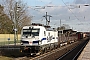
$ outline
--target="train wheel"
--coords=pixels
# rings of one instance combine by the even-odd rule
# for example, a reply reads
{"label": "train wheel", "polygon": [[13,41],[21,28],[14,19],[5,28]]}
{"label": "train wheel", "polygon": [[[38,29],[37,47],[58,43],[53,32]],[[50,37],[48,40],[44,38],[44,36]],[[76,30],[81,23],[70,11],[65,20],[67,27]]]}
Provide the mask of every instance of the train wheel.
{"label": "train wheel", "polygon": [[44,50],[42,50],[41,49],[40,54],[44,54]]}

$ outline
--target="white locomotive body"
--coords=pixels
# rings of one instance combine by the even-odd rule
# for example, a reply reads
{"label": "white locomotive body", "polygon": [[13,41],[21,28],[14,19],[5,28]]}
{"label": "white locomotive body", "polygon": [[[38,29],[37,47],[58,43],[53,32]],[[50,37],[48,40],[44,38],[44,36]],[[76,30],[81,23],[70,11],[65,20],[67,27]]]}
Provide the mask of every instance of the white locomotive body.
{"label": "white locomotive body", "polygon": [[28,53],[32,55],[35,54],[41,53],[54,48],[58,46],[58,31],[54,29],[48,28],[43,27],[45,26],[24,26],[21,32],[21,49],[20,47],[21,51],[21,52]]}

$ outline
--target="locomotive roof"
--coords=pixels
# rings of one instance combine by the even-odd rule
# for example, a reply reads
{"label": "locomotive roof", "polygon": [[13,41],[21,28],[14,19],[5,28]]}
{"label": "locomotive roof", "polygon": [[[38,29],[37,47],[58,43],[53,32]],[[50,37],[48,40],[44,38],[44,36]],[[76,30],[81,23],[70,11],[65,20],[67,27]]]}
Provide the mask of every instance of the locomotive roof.
{"label": "locomotive roof", "polygon": [[31,27],[40,28],[44,26],[24,26],[23,29],[29,29]]}
{"label": "locomotive roof", "polygon": [[30,29],[30,27],[40,28],[43,27],[48,31],[56,31],[56,29],[54,28],[47,28],[43,26],[24,26],[23,29]]}

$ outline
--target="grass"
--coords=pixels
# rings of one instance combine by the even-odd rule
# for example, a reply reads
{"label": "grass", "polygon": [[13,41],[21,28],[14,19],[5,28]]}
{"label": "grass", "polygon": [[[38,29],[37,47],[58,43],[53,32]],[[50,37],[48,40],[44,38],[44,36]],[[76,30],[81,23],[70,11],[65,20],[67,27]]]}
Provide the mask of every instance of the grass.
{"label": "grass", "polygon": [[0,60],[14,60],[11,58],[3,56],[0,56]]}

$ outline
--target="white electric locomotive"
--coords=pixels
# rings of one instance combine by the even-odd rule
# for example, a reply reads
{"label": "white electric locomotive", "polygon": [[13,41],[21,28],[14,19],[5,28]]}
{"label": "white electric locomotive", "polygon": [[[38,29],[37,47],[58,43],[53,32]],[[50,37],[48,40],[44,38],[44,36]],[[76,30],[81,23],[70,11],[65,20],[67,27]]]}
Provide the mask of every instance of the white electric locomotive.
{"label": "white electric locomotive", "polygon": [[22,28],[21,35],[21,47],[20,48],[21,52],[27,53],[33,55],[34,54],[38,54],[46,52],[48,50],[50,50],[58,46],[58,31],[54,29],[48,28],[43,27],[45,26],[25,26]]}

